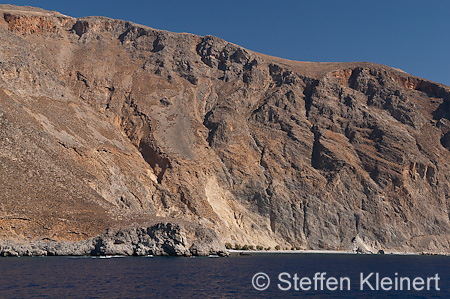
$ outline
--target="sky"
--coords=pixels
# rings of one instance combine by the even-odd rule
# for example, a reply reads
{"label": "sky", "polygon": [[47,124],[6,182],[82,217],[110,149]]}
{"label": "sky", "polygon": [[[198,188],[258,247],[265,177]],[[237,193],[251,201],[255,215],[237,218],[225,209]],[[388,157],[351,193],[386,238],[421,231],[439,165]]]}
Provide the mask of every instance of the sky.
{"label": "sky", "polygon": [[183,1],[164,0],[154,1],[115,0],[103,1],[90,0],[64,1],[41,0],[11,1],[2,3],[34,6],[57,11],[70,16],[77,17],[97,15],[126,20],[156,28],[177,32],[186,32],[202,35],[214,35],[254,51],[283,58],[302,61],[339,62],[366,61],[378,63],[401,69],[411,74],[450,86],[450,1],[382,0],[373,1],[363,0],[302,0],[254,1],[250,0],[208,1],[187,0]]}

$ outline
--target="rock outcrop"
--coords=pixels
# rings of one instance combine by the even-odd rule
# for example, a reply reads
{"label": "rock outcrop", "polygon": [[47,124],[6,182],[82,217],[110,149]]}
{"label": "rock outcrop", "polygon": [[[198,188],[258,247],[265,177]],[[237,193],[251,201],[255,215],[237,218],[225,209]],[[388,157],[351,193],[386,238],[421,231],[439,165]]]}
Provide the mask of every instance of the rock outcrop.
{"label": "rock outcrop", "polygon": [[[412,76],[397,69],[370,63],[319,63],[290,61],[253,52],[215,37],[162,31],[124,21],[100,17],[74,18],[34,8],[1,5],[0,13],[0,239],[37,244],[50,240],[61,242],[81,242],[79,253],[91,252],[94,239],[96,254],[204,254],[222,251],[219,247],[194,242],[196,234],[174,232],[163,227],[152,235],[142,225],[146,223],[190,223],[209,243],[294,246],[308,249],[351,249],[356,245],[374,250],[448,252],[450,247],[449,205],[450,201],[450,87]],[[128,228],[134,223],[134,228],[122,234],[111,230],[104,234],[107,238],[95,239],[109,227]],[[36,255],[49,250],[36,244]],[[113,241],[120,235],[124,244]]]}
{"label": "rock outcrop", "polygon": [[218,242],[217,236],[213,230],[196,225],[186,224],[159,223],[154,225],[123,228],[117,229],[109,229],[104,233],[94,238],[80,241],[65,241],[41,240],[28,242],[7,240],[0,243],[0,256],[84,256],[88,255],[99,256],[115,255],[130,256],[146,256],[150,255],[167,256],[202,256],[217,255],[224,256],[228,255],[227,251],[223,244]]}

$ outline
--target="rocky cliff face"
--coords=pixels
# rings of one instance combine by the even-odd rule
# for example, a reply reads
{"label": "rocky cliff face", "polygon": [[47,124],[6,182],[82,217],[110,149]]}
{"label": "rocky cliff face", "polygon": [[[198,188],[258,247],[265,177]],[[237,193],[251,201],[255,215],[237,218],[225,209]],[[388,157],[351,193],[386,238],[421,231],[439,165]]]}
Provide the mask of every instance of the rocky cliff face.
{"label": "rocky cliff face", "polygon": [[99,17],[74,18],[33,8],[2,5],[0,9],[0,202],[0,238],[17,240],[81,241],[96,237],[108,228],[139,227],[148,222],[176,223],[180,221],[205,228],[204,240],[217,235],[220,242],[270,246],[297,246],[307,249],[349,249],[357,246],[371,249],[448,252],[450,245],[449,198],[450,186],[450,91],[448,87],[415,77],[396,69],[369,63],[317,63],[289,61],[256,53],[214,37],[171,33],[123,21]]}

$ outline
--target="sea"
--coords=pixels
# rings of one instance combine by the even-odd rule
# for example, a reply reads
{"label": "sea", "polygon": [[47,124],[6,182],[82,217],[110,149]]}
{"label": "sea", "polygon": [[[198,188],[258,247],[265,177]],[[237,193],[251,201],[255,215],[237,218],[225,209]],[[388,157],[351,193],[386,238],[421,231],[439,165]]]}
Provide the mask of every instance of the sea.
{"label": "sea", "polygon": [[321,298],[450,298],[450,257],[444,256],[326,254],[273,254],[267,253],[225,257],[34,257],[16,257],[0,258],[0,298],[283,298],[298,297]]}

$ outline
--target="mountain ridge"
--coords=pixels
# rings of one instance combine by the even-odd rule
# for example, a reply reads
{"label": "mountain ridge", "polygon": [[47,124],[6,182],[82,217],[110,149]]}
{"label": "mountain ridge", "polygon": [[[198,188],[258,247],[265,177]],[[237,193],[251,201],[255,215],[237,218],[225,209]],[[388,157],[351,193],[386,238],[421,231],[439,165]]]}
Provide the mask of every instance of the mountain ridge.
{"label": "mountain ridge", "polygon": [[450,180],[447,174],[450,138],[449,111],[450,92],[447,86],[412,76],[400,70],[372,63],[329,63],[297,62],[256,53],[215,37],[163,31],[125,21],[101,17],[73,18],[56,13],[1,5],[0,29],[2,39],[0,67],[2,144],[2,219],[0,235],[3,239],[80,241],[97,236],[110,227],[140,226],[149,222],[188,222],[214,230],[220,243],[294,246],[307,249],[355,249],[448,252],[450,231],[448,205]]}

